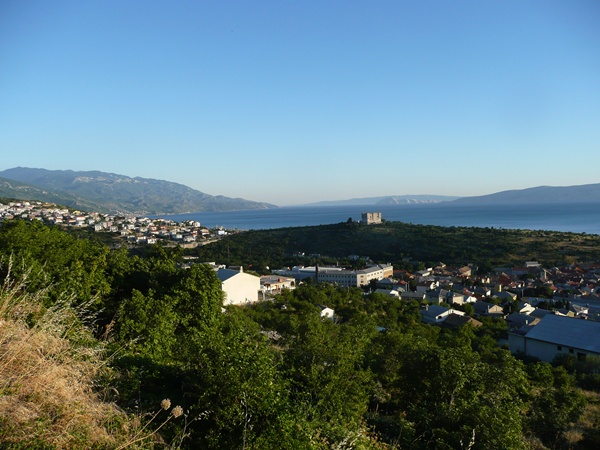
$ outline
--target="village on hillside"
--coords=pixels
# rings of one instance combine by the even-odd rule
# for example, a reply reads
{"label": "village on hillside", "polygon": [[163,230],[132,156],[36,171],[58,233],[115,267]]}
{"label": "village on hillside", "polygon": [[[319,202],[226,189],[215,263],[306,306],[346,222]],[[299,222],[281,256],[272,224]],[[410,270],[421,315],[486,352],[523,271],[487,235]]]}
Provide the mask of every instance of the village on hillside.
{"label": "village on hillside", "polygon": [[192,248],[200,244],[212,241],[229,233],[221,227],[210,229],[202,226],[199,222],[190,220],[179,223],[168,219],[153,219],[145,217],[127,216],[118,216],[93,212],[85,212],[63,208],[53,204],[30,201],[0,203],[0,221],[13,219],[38,220],[48,224],[79,228],[87,228],[97,232],[113,233],[119,236],[124,244],[155,244],[160,241],[168,244],[179,245],[185,248]]}

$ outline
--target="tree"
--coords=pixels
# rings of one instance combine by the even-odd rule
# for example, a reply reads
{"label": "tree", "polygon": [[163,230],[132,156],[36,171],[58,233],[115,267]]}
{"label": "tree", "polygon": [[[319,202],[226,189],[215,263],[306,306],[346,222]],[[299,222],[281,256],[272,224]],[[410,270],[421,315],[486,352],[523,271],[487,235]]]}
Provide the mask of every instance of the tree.
{"label": "tree", "polygon": [[339,442],[352,430],[357,430],[367,408],[372,379],[371,375],[364,365],[364,354],[369,342],[376,332],[374,324],[370,321],[344,324],[336,324],[329,320],[322,320],[317,314],[303,316],[295,327],[287,341],[288,349],[284,356],[284,366],[286,375],[289,379],[292,399],[295,403],[305,405],[307,415],[313,427],[321,428],[323,437],[331,443]]}
{"label": "tree", "polygon": [[191,404],[191,414],[201,419],[190,427],[194,448],[286,449],[291,448],[309,448],[310,431],[300,410],[289,403],[287,383],[279,371],[280,355],[270,347],[265,336],[261,335],[256,324],[243,316],[236,308],[231,308],[223,316],[206,340],[199,345],[197,341],[193,343],[196,354],[190,361],[189,374],[186,383],[187,397]]}
{"label": "tree", "polygon": [[[521,435],[522,425],[520,413],[527,388],[527,379],[521,364],[506,352],[493,364],[482,361],[478,354],[471,350],[468,337],[443,347],[430,340],[408,334],[392,334],[385,340],[393,346],[385,346],[384,353],[379,355],[375,371],[378,375],[378,380],[389,396],[383,398],[383,410],[386,415],[399,418],[386,432],[400,437],[399,447],[422,448],[491,448],[498,449],[523,447]],[[388,368],[380,373],[381,366]]]}
{"label": "tree", "polygon": [[581,393],[573,389],[574,379],[563,367],[552,367],[549,363],[539,362],[532,365],[529,370],[531,378],[537,384],[536,389],[532,391],[527,423],[530,431],[534,433],[545,445],[551,448],[557,448],[564,440],[564,433],[572,423],[576,422],[582,413],[585,405],[585,400]]}

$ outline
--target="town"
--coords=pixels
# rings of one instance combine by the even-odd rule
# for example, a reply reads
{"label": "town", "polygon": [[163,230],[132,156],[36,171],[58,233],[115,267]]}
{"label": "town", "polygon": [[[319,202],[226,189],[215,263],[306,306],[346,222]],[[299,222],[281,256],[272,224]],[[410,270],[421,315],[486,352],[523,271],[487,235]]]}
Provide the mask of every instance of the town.
{"label": "town", "polygon": [[145,217],[125,216],[118,216],[93,212],[85,212],[63,208],[53,204],[33,201],[12,201],[5,203],[0,203],[0,221],[16,218],[28,220],[39,220],[48,224],[79,228],[86,228],[97,232],[112,233],[120,237],[123,244],[155,244],[160,241],[172,245],[178,244],[185,248],[191,248],[199,244],[208,242],[228,234],[223,228],[209,230],[196,221],[185,221],[181,223],[166,219],[153,219]]}
{"label": "town", "polygon": [[[600,263],[545,268],[535,261],[525,261],[521,267],[496,267],[491,273],[481,274],[474,264],[452,268],[443,263],[412,272],[396,269],[389,263],[377,264],[364,257],[366,268],[356,270],[340,267],[298,266],[272,269],[270,274],[266,275],[244,272],[243,266],[229,267],[217,262],[198,261],[197,257],[184,256],[185,264],[187,268],[196,263],[207,263],[214,269],[224,292],[226,305],[245,305],[274,298],[284,290],[293,290],[300,282],[329,283],[342,287],[356,287],[365,289],[365,295],[373,293],[408,301],[418,301],[421,305],[421,318],[424,323],[447,328],[457,328],[466,324],[476,327],[482,326],[481,318],[488,317],[506,321],[508,332],[500,344],[506,344],[512,353],[521,353],[537,357],[545,361],[552,361],[557,355],[570,354],[582,359],[587,355],[600,355]],[[232,232],[221,228],[210,230],[195,221],[177,222],[170,220],[141,217],[120,217],[111,215],[71,211],[46,202],[15,202],[0,204],[0,220],[20,219],[29,220],[40,220],[46,223],[68,227],[88,228],[96,232],[112,233],[120,237],[123,243],[135,245],[154,244],[160,241],[166,244],[190,248],[217,240]],[[362,220],[365,224],[381,223],[381,213],[363,213]],[[321,316],[336,320],[335,311],[326,305],[322,305]],[[349,255],[349,259],[358,259],[358,255]]]}
{"label": "town", "polygon": [[[199,223],[75,211],[48,203],[10,201],[0,206],[2,265],[5,274],[2,343],[17,342],[6,337],[19,320],[27,333],[46,330],[28,325],[30,319],[8,303],[25,285],[15,279],[25,279],[40,301],[69,298],[61,308],[78,308],[84,316],[94,315],[88,332],[112,347],[130,349],[110,366],[121,379],[113,382],[116,403],[135,411],[142,393],[146,411],[158,400],[163,408],[176,398],[178,415],[188,408],[187,392],[219,392],[218,398],[201,397],[191,401],[220,415],[236,408],[250,384],[260,386],[251,393],[257,399],[265,399],[265,375],[269,386],[281,386],[276,394],[295,409],[313,395],[311,404],[336,405],[335,422],[348,429],[341,436],[330,430],[330,439],[341,441],[366,415],[373,417],[378,438],[391,442],[390,446],[365,448],[404,448],[412,445],[412,436],[401,447],[393,443],[406,425],[391,418],[411,411],[412,405],[420,404],[427,413],[459,407],[457,417],[473,417],[469,408],[488,408],[499,417],[497,422],[470,420],[447,442],[476,438],[486,443],[488,429],[501,444],[488,448],[522,448],[514,442],[540,438],[551,449],[558,442],[594,442],[594,426],[584,425],[594,410],[598,379],[595,375],[600,353],[600,263],[549,263],[531,251],[496,267],[480,256],[469,263],[448,255],[448,263],[419,261],[403,251],[376,253],[374,237],[403,224],[385,222],[379,213],[363,213],[360,222],[353,219],[329,226],[267,231],[208,229]],[[319,430],[328,428],[328,412],[304,416],[300,407],[290,423],[302,422],[308,431],[312,419]],[[468,237],[477,246],[495,242],[493,232],[474,229]],[[216,428],[201,418],[191,448]],[[30,356],[15,358],[33,360],[48,352],[35,345]],[[431,228],[424,228],[424,245],[436,244]],[[505,432],[505,414],[514,416],[512,434]],[[418,237],[419,229],[408,227],[402,238]],[[54,314],[55,309],[31,305],[32,310]],[[234,448],[220,443],[233,434],[228,431],[219,438],[219,448]],[[253,448],[295,448],[293,436],[290,445]],[[265,423],[282,418],[277,409]],[[443,430],[458,430],[450,419]],[[370,439],[371,432],[364,428],[360,439]],[[458,230],[451,230],[453,242],[458,242]],[[458,385],[461,401],[452,401]],[[554,409],[546,408],[546,401],[557,401]],[[409,420],[421,428],[420,416]],[[274,425],[275,435],[280,440],[280,425]],[[439,393],[429,395],[433,386],[439,386]],[[393,241],[388,234],[382,241],[388,245]],[[336,244],[349,235],[343,248]],[[426,441],[414,448],[430,448]],[[68,371],[78,363],[68,360]],[[442,393],[454,392],[448,401]],[[288,237],[296,231],[304,237]],[[13,369],[0,371],[6,377]]]}

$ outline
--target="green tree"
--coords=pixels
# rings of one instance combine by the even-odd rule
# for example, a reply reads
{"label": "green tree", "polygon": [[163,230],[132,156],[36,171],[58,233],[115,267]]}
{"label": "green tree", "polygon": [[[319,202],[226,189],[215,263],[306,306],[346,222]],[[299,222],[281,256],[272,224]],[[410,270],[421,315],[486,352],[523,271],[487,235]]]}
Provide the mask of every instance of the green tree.
{"label": "green tree", "polygon": [[304,405],[307,416],[314,427],[321,428],[322,436],[332,444],[343,440],[349,432],[358,429],[363,416],[367,410],[372,381],[371,373],[364,366],[364,355],[370,341],[376,332],[374,324],[368,322],[337,324],[327,319],[323,320],[317,314],[311,315],[307,314],[297,323],[287,342],[288,349],[284,356],[285,372],[290,381],[292,399],[295,403]]}
{"label": "green tree", "polygon": [[[469,343],[472,337],[466,336],[442,347],[436,343],[418,336],[406,334],[394,334],[386,340],[394,345],[385,348],[376,360],[378,379],[387,395],[381,398],[384,415],[397,418],[394,426],[387,428],[388,439],[395,435],[401,448],[492,448],[497,449],[522,447],[522,422],[520,413],[527,388],[527,379],[521,364],[506,352],[493,364],[483,361],[477,353],[471,350]],[[387,368],[380,372],[381,367]]]}
{"label": "green tree", "polygon": [[532,365],[529,370],[531,378],[536,385],[536,389],[532,390],[527,423],[529,430],[547,446],[551,448],[558,448],[564,441],[564,432],[569,428],[570,424],[576,422],[582,413],[585,406],[585,399],[582,394],[573,389],[574,379],[563,367],[552,367],[549,363],[539,362]]}
{"label": "green tree", "polygon": [[260,333],[257,324],[244,317],[236,308],[231,308],[220,318],[218,326],[214,327],[206,340],[192,344],[197,355],[190,361],[187,397],[192,404],[191,414],[200,418],[191,428],[194,448],[286,449],[293,448],[309,448],[310,432],[300,411],[289,403],[287,383],[279,370],[280,354],[269,345],[267,338]]}

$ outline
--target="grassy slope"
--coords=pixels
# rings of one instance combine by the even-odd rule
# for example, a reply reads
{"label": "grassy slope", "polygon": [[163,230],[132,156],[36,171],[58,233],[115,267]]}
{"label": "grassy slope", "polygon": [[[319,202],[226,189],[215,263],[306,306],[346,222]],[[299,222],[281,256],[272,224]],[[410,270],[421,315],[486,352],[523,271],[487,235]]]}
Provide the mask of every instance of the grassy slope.
{"label": "grassy slope", "polygon": [[112,403],[103,402],[96,391],[96,380],[99,373],[105,369],[101,348],[90,336],[89,332],[80,324],[74,312],[66,303],[49,309],[43,307],[44,291],[26,295],[23,283],[12,284],[8,278],[0,288],[0,447],[14,449],[44,448],[97,449],[126,447],[131,449],[152,447],[150,430],[141,430],[139,419],[127,415]]}

